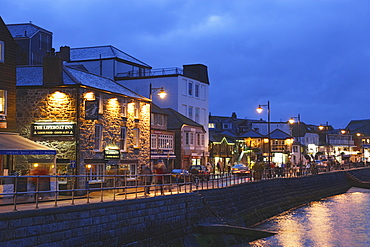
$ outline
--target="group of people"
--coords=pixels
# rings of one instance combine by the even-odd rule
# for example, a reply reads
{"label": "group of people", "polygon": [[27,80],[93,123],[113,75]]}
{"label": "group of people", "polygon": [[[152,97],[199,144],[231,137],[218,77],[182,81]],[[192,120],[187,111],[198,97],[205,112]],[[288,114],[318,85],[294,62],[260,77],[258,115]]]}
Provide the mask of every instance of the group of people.
{"label": "group of people", "polygon": [[142,165],[141,170],[142,180],[145,186],[145,191],[144,189],[145,195],[146,195],[150,194],[150,190],[152,183],[160,184],[159,185],[159,186],[162,196],[164,193],[164,188],[163,186],[164,182],[164,178],[163,174],[165,174],[167,170],[165,164],[161,162],[154,166],[154,169],[151,168],[150,165]]}

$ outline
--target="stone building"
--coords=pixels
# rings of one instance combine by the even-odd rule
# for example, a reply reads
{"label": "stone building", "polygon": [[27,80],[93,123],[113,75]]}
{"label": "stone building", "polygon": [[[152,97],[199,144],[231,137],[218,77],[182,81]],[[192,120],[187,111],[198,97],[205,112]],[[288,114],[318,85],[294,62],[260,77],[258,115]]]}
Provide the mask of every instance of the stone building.
{"label": "stone building", "polygon": [[[100,175],[111,174],[136,175],[140,165],[149,163],[150,141],[150,100],[135,93],[110,79],[99,76],[80,69],[66,66],[60,56],[52,54],[44,59],[43,66],[17,66],[17,112],[18,130],[21,135],[43,144],[58,151],[56,160],[57,166],[56,172],[61,175],[70,174],[87,175],[87,181],[80,182],[81,186],[88,181],[90,184],[108,182]],[[69,47],[62,47],[64,58],[68,55]],[[50,165],[46,160],[42,165],[46,167]],[[60,185],[67,182],[61,178]]]}

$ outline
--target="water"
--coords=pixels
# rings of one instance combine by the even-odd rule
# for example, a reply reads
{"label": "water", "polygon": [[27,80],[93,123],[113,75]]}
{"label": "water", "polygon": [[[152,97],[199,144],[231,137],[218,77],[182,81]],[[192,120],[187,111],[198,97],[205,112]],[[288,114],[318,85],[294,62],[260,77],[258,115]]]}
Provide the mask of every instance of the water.
{"label": "water", "polygon": [[352,188],[347,193],[324,199],[290,211],[275,217],[259,225],[254,228],[271,231],[279,233],[271,237],[255,241],[249,244],[255,247],[261,246],[265,247],[272,246],[297,247],[304,246],[331,247],[329,246],[341,247],[370,246],[370,190],[356,188]]}

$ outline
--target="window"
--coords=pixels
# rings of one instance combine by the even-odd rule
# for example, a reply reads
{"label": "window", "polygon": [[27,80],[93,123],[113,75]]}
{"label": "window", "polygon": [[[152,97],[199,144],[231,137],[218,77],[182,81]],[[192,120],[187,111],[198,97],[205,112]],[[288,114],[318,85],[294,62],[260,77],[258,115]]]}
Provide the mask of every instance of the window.
{"label": "window", "polygon": [[188,85],[188,95],[191,96],[193,95],[193,82],[189,82]]}
{"label": "window", "polygon": [[185,144],[189,145],[189,132],[186,132],[185,135]]}
{"label": "window", "polygon": [[223,129],[231,129],[231,124],[227,123],[223,123]]}
{"label": "window", "polygon": [[134,107],[134,118],[138,119],[139,117],[140,119],[140,102],[135,102]]}
{"label": "window", "polygon": [[200,109],[199,108],[195,108],[195,122],[198,122],[198,124],[200,119],[199,112],[200,114]]}
{"label": "window", "polygon": [[205,144],[205,135],[203,134],[201,134],[201,145],[204,146]]}
{"label": "window", "polygon": [[94,150],[97,151],[101,151],[102,141],[102,125],[97,125],[99,124],[95,125],[95,129],[94,142]]}
{"label": "window", "polygon": [[182,105],[183,112],[181,113],[186,116],[187,114],[187,109],[188,109],[187,105]]}
{"label": "window", "polygon": [[86,170],[87,168],[88,181],[91,182],[98,182],[103,180],[104,179],[103,176],[105,172],[105,164],[88,164]]}
{"label": "window", "polygon": [[0,62],[3,63],[4,63],[5,52],[4,45],[4,41],[0,41]]}
{"label": "window", "polygon": [[6,91],[4,90],[0,90],[0,114],[2,115],[6,115],[6,111],[7,107],[6,102],[7,104],[6,97]]}
{"label": "window", "polygon": [[157,135],[155,134],[151,134],[151,149],[157,149]]}
{"label": "window", "polygon": [[201,85],[201,89],[200,93],[201,97],[202,100],[206,100],[206,86],[205,85]]}
{"label": "window", "polygon": [[183,95],[187,95],[187,80],[185,79],[183,79],[182,93]]}
{"label": "window", "polygon": [[100,95],[96,97],[96,99],[98,102],[98,114],[103,114],[103,99],[102,95]]}
{"label": "window", "polygon": [[193,108],[194,107],[190,106],[188,108],[188,117],[191,119],[193,119]]}
{"label": "window", "polygon": [[127,139],[126,136],[126,131],[127,131],[126,127],[121,127],[120,132],[120,150],[124,152],[126,152],[127,149],[126,146],[127,141],[125,140]]}
{"label": "window", "polygon": [[195,84],[195,90],[194,91],[195,97],[199,98],[199,84]]}
{"label": "window", "polygon": [[123,99],[122,101],[121,99],[120,109],[120,113],[121,117],[126,117],[127,115],[127,103],[125,99]]}
{"label": "window", "polygon": [[190,145],[194,145],[194,133],[190,133]]}
{"label": "window", "polygon": [[209,123],[208,126],[209,129],[214,129],[215,127],[215,123]]}
{"label": "window", "polygon": [[196,136],[196,141],[198,146],[200,146],[200,139],[201,141],[200,137],[200,133],[197,133]]}
{"label": "window", "polygon": [[164,149],[169,150],[173,149],[173,136],[171,135],[159,135],[158,138],[158,148],[160,149]]}
{"label": "window", "polygon": [[133,131],[133,140],[134,148],[138,148],[139,146],[139,133],[140,133],[138,128],[134,128]]}

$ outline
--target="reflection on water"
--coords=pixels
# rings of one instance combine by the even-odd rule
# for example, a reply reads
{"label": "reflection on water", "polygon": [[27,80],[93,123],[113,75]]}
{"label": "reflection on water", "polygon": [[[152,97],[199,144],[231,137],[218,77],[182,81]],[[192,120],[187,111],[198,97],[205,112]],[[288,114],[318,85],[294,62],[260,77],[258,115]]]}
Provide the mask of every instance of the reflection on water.
{"label": "reflection on water", "polygon": [[298,208],[273,218],[255,227],[259,229],[277,232],[278,234],[268,238],[258,240],[249,244],[252,246],[284,246],[289,247],[312,246],[341,246],[345,247],[356,246],[370,246],[370,190],[353,188],[347,192],[347,193],[322,200],[303,207]]}

